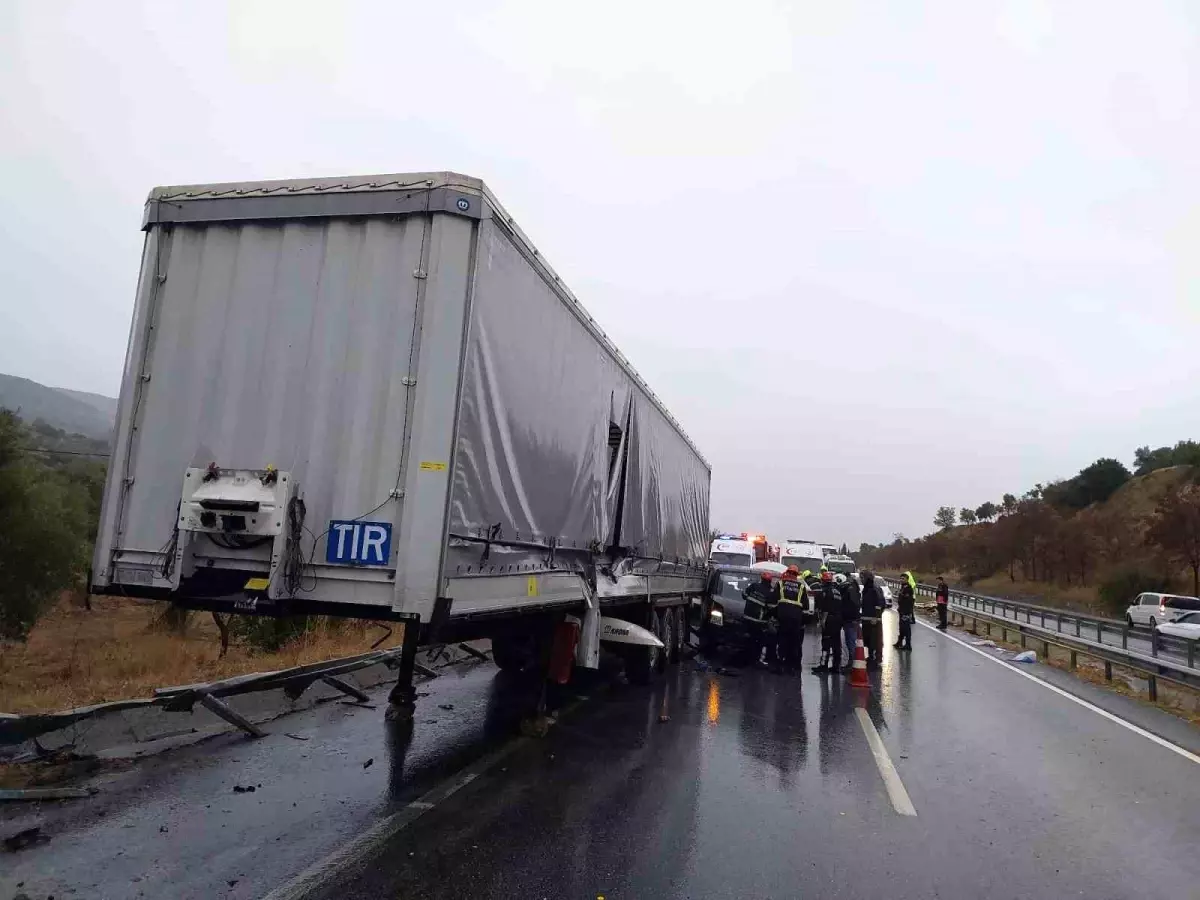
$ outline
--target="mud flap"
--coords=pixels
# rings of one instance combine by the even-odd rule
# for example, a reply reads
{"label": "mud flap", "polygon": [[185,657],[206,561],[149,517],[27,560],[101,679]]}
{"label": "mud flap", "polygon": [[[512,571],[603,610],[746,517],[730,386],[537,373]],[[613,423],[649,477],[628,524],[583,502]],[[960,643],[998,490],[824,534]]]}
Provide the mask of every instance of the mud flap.
{"label": "mud flap", "polygon": [[586,579],[583,579],[584,593],[587,608],[582,618],[581,627],[575,653],[575,665],[582,668],[595,669],[599,668],[599,657],[601,625],[601,617],[596,597]]}

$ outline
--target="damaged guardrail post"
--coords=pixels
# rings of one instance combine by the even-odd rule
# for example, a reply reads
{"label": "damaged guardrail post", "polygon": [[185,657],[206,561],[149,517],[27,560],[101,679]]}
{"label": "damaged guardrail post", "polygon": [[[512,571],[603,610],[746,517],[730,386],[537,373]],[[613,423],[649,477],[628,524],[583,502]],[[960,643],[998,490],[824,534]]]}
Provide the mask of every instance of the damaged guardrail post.
{"label": "damaged guardrail post", "polygon": [[257,738],[265,738],[266,734],[249,720],[237,712],[228,705],[211,694],[203,691],[198,691],[196,698],[203,706],[215,715],[239,728],[252,737]]}
{"label": "damaged guardrail post", "polygon": [[333,675],[321,676],[321,681],[327,685],[349,696],[359,703],[368,703],[370,698],[366,693],[355,687],[339,677]]}

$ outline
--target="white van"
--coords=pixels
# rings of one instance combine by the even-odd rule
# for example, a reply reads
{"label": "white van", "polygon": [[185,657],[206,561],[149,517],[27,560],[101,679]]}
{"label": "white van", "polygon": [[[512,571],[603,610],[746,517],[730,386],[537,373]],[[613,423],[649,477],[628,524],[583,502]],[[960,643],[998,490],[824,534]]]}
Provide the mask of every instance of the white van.
{"label": "white van", "polygon": [[709,562],[718,566],[735,566],[750,567],[756,562],[754,543],[739,537],[725,536],[720,536],[711,543]]}
{"label": "white van", "polygon": [[800,572],[809,571],[815,573],[819,571],[825,559],[820,545],[812,542],[796,540],[785,540],[781,546],[779,562],[785,566],[796,566]]}

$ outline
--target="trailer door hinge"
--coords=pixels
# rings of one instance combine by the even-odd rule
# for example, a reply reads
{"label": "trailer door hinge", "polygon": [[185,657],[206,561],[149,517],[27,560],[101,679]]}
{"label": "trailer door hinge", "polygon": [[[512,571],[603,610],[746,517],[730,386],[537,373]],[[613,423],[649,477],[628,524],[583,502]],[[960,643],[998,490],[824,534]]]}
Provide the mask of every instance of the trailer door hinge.
{"label": "trailer door hinge", "polygon": [[145,373],[140,376],[140,382],[147,383],[151,381],[151,373]]}
{"label": "trailer door hinge", "polygon": [[415,386],[417,382],[416,377],[411,376],[407,376],[402,379],[402,385],[407,386]]}
{"label": "trailer door hinge", "polygon": [[425,279],[428,277],[427,272],[419,268],[413,271],[413,277],[417,279]]}
{"label": "trailer door hinge", "polygon": [[398,500],[403,499],[405,495],[405,491],[402,489],[393,489],[389,494],[390,499]]}

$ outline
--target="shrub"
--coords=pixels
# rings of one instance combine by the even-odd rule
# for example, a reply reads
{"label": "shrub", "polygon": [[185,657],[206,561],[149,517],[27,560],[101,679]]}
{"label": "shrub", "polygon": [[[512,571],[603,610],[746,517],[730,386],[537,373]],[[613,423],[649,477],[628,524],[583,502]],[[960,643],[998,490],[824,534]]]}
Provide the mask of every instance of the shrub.
{"label": "shrub", "polygon": [[22,640],[59,593],[73,586],[86,568],[90,548],[87,536],[92,527],[82,494],[62,475],[42,465],[25,450],[28,433],[14,414],[0,409],[0,639]]}
{"label": "shrub", "polygon": [[304,616],[294,616],[274,617],[237,615],[232,617],[229,626],[234,637],[257,651],[272,653],[277,652],[290,642],[300,637],[312,628],[315,623],[314,617]]}
{"label": "shrub", "polygon": [[1173,577],[1149,570],[1143,564],[1130,564],[1111,573],[1099,584],[1098,592],[1103,605],[1112,613],[1122,615],[1134,597],[1143,592],[1173,592],[1178,588]]}

